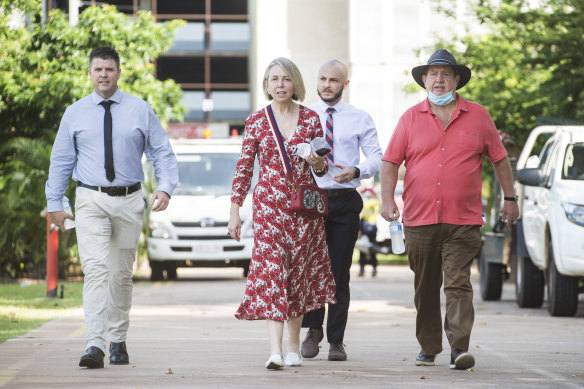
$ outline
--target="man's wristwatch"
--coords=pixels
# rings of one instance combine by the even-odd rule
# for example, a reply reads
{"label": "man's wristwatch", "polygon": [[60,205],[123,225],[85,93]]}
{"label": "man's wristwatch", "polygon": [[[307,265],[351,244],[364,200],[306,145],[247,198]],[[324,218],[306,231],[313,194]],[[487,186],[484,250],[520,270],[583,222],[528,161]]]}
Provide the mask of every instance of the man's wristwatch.
{"label": "man's wristwatch", "polygon": [[518,195],[515,195],[511,196],[504,196],[504,200],[506,201],[510,201],[517,202],[518,200]]}
{"label": "man's wristwatch", "polygon": [[360,170],[359,168],[355,166],[354,169],[355,167],[355,173],[354,178],[359,178],[360,176]]}

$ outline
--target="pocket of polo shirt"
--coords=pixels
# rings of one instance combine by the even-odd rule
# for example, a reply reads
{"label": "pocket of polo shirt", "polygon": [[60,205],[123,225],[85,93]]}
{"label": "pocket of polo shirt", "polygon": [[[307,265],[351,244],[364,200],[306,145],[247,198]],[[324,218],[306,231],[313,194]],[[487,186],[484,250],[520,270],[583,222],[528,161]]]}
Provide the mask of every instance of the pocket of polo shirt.
{"label": "pocket of polo shirt", "polygon": [[466,132],[461,132],[459,135],[459,141],[458,143],[461,148],[468,150],[475,150],[478,148],[479,144],[479,135],[477,131],[470,131]]}

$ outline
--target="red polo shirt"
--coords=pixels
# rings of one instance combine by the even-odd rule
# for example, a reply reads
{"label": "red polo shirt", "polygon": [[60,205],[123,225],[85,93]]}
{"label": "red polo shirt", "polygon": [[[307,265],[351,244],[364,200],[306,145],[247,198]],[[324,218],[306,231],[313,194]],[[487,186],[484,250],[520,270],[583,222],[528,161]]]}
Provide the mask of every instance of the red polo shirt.
{"label": "red polo shirt", "polygon": [[406,169],[403,194],[404,206],[402,217],[405,226],[415,226],[445,223],[460,225],[483,225],[481,193],[482,185],[482,154],[486,155],[493,162],[498,162],[507,155],[497,130],[487,110],[480,105],[463,99],[459,95],[457,106],[445,130],[437,116],[433,114],[427,99],[407,110],[400,119],[383,156],[382,160],[400,165],[404,160]]}

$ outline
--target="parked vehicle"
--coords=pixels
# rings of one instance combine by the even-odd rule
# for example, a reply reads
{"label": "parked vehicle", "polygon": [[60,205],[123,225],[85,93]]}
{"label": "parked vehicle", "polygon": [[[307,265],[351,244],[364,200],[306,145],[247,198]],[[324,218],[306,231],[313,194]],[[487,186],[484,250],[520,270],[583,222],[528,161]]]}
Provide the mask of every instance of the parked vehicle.
{"label": "parked vehicle", "polygon": [[[547,286],[548,311],[553,316],[574,316],[578,307],[578,293],[581,292],[580,283],[584,274],[584,126],[548,126],[535,128],[530,135],[518,162],[517,177],[521,208],[521,218],[518,227],[518,248],[516,276],[516,302],[521,307],[539,307],[543,304],[544,286]],[[531,150],[542,136],[549,137],[539,155],[531,155]]]}
{"label": "parked vehicle", "polygon": [[[178,267],[241,267],[246,277],[251,257],[253,241],[251,198],[247,198],[240,212],[242,223],[242,230],[240,243],[228,237],[227,225],[229,218],[231,187],[236,164],[241,150],[241,138],[219,139],[171,140],[172,145],[177,157],[179,172],[179,183],[166,210],[162,212],[153,212],[149,213],[147,245],[152,280],[162,280],[165,271],[168,279],[176,279]],[[154,179],[153,166],[145,166],[150,178]]]}
{"label": "parked vehicle", "polygon": [[547,292],[547,309],[552,316],[574,316],[578,307],[578,294],[583,291],[584,265],[584,126],[542,126],[534,129],[529,136],[516,164],[517,173],[516,192],[519,197],[520,217],[511,230],[499,228],[483,234],[483,246],[479,256],[479,265],[481,285],[481,295],[484,300],[498,300],[501,295],[503,278],[511,269],[511,277],[515,283],[515,298],[519,307],[540,308],[544,303],[544,292]]}
{"label": "parked vehicle", "polygon": [[[478,255],[478,266],[480,278],[480,295],[484,301],[498,300],[501,298],[504,280],[509,278],[510,273],[510,269],[516,262],[516,230],[514,227],[510,229],[505,227],[505,224],[499,220],[503,203],[503,194],[500,185],[497,180],[493,180],[492,193],[494,198],[492,213],[484,216],[488,225],[492,226],[493,229],[483,228],[482,233],[482,245]],[[516,166],[521,150],[512,137],[501,131],[501,138],[510,160],[514,177],[516,174]]]}

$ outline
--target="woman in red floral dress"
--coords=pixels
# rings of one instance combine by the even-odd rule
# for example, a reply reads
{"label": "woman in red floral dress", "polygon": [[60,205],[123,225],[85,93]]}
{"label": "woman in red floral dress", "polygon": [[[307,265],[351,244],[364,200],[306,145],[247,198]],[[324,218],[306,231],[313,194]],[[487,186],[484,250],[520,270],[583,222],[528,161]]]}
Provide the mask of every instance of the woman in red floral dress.
{"label": "woman in red floral dress", "polygon": [[[239,241],[241,230],[239,210],[251,186],[255,158],[259,163],[259,177],[253,193],[253,212],[254,246],[244,296],[235,316],[239,319],[256,320],[267,319],[271,353],[266,365],[267,369],[278,369],[284,365],[299,366],[302,362],[299,350],[302,318],[305,313],[319,308],[328,303],[335,303],[335,285],[330,266],[323,219],[306,217],[289,210],[292,190],[278,151],[278,144],[271,130],[268,117],[263,109],[247,117],[242,149],[234,177],[230,220],[228,227],[231,237]],[[325,158],[317,155],[314,151],[305,159],[295,155],[297,145],[323,136],[318,114],[294,101],[303,101],[305,90],[301,75],[294,63],[285,58],[278,58],[270,63],[264,75],[264,91],[267,98],[273,100],[271,105],[277,125],[284,139],[284,145],[292,167],[294,184],[313,183],[311,167],[315,174],[323,176],[328,170]],[[288,324],[289,340],[286,358],[282,359],[282,344],[284,321]]]}

